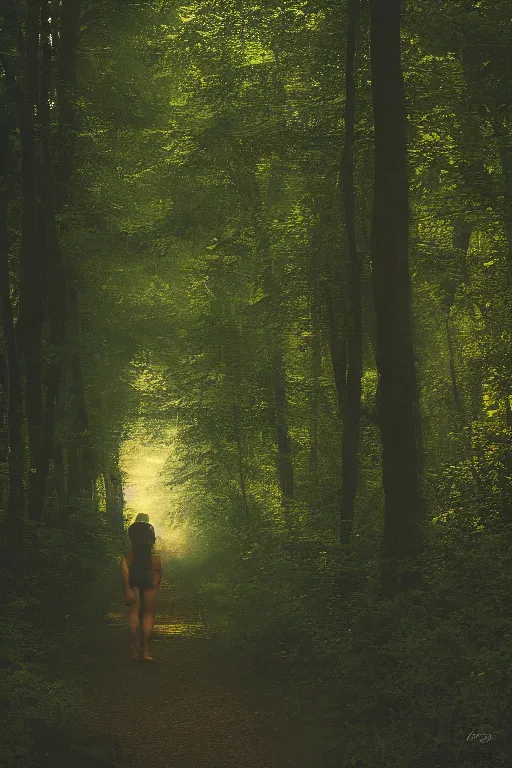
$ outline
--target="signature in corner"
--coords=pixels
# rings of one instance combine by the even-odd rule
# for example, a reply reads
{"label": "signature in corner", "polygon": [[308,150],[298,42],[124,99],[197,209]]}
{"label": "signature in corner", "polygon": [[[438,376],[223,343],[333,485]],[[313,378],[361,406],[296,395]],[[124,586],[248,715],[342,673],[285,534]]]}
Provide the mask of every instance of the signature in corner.
{"label": "signature in corner", "polygon": [[481,744],[485,744],[491,741],[492,737],[492,734],[486,733],[476,733],[473,729],[468,736],[467,739],[468,742],[471,741],[479,740]]}

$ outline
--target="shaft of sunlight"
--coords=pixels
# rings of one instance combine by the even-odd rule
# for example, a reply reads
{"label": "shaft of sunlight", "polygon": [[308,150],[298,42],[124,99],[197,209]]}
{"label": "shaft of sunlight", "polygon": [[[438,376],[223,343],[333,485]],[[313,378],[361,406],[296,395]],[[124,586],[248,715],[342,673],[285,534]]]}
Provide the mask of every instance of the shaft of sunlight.
{"label": "shaft of sunlight", "polygon": [[124,479],[125,516],[128,524],[132,523],[138,513],[147,513],[154,527],[157,538],[157,548],[176,557],[185,557],[189,548],[188,525],[179,517],[182,505],[179,490],[172,488],[166,483],[165,468],[173,452],[172,439],[161,443],[146,440],[138,436],[125,441],[121,450],[121,463]]}

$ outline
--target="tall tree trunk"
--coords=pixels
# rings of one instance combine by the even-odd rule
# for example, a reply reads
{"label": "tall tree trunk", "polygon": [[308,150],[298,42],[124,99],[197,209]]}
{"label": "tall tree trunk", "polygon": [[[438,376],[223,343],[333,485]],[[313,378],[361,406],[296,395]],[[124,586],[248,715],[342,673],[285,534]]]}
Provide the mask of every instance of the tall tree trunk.
{"label": "tall tree trunk", "polygon": [[383,588],[392,592],[399,587],[394,560],[417,555],[419,548],[419,533],[418,516],[420,506],[417,438],[415,422],[415,407],[417,388],[413,352],[410,304],[410,280],[408,262],[408,230],[409,224],[404,92],[400,48],[400,0],[371,0],[371,65],[375,136],[375,150],[373,222],[371,253],[377,327],[377,361],[380,391],[380,420],[383,454],[383,484],[385,497],[383,555],[388,562],[383,571]]}
{"label": "tall tree trunk", "polygon": [[342,454],[342,479],[340,509],[340,540],[343,544],[350,540],[353,526],[354,509],[358,478],[358,458],[361,400],[362,356],[362,308],[361,261],[357,246],[356,233],[354,175],[355,111],[355,69],[356,45],[360,14],[360,0],[348,0],[348,17],[346,63],[345,137],[341,165],[341,186],[348,254],[345,298],[347,309],[346,337],[347,341],[346,406],[343,421]]}
{"label": "tall tree trunk", "polygon": [[[11,173],[11,150],[9,134],[8,105],[10,93],[4,93],[0,123],[0,291],[3,333],[7,368],[6,386],[7,392],[7,432],[9,487],[6,509],[6,527],[7,549],[13,556],[10,567],[14,566],[21,548],[22,526],[22,518],[24,503],[24,457],[22,431],[23,410],[21,372],[14,323],[14,317],[11,299],[11,284],[9,266],[9,234],[8,225],[10,177]],[[8,62],[4,62],[4,75],[11,83],[10,91],[12,92],[12,75],[7,70]]]}
{"label": "tall tree trunk", "polygon": [[53,174],[50,146],[50,91],[52,56],[50,21],[50,9],[48,0],[41,0],[40,46],[41,50],[41,73],[37,124],[41,147],[41,156],[37,171],[38,187],[42,203],[41,214],[40,241],[45,243],[42,250],[43,282],[48,308],[50,326],[49,341],[52,352],[50,362],[46,365],[45,378],[46,389],[44,411],[44,423],[39,455],[30,489],[28,504],[29,515],[34,519],[42,519],[50,462],[53,456],[56,410],[62,373],[63,355],[65,340],[65,290],[64,268],[58,235],[55,216]]}
{"label": "tall tree trunk", "polygon": [[77,53],[79,33],[79,23],[82,4],[81,0],[62,0],[60,15],[57,68],[58,77],[57,84],[58,131],[57,143],[59,151],[56,160],[55,176],[56,180],[55,198],[57,211],[61,210],[68,198],[74,152],[78,123],[75,102],[75,91],[77,83]]}
{"label": "tall tree trunk", "polygon": [[[37,160],[34,115],[38,101],[39,1],[27,0],[28,13],[25,37],[20,33],[20,51],[25,64],[25,89],[18,82],[17,93],[22,163],[21,169],[22,225],[20,253],[21,277],[19,307],[19,328],[20,346],[25,365],[25,406],[29,443],[30,467],[28,490],[29,500],[35,492],[37,470],[43,438],[42,334],[44,318],[44,308],[40,254],[36,224],[37,214],[36,178],[37,172]],[[29,511],[36,520],[40,519],[30,504]]]}
{"label": "tall tree trunk", "polygon": [[[57,87],[58,128],[57,135],[58,155],[56,159],[55,176],[55,210],[59,213],[65,206],[68,200],[78,122],[77,112],[75,104],[75,93],[77,82],[77,53],[79,37],[79,24],[82,5],[81,0],[62,0],[60,15],[57,67],[58,76]],[[69,360],[71,387],[71,407],[73,411],[72,421],[74,429],[68,450],[68,478],[67,489],[70,495],[85,490],[88,495],[92,495],[94,483],[94,454],[89,432],[89,420],[81,358],[76,338],[71,340],[72,344]],[[79,305],[77,291],[73,283],[73,278],[69,273],[62,278],[67,300],[67,319],[75,334],[79,332]]]}

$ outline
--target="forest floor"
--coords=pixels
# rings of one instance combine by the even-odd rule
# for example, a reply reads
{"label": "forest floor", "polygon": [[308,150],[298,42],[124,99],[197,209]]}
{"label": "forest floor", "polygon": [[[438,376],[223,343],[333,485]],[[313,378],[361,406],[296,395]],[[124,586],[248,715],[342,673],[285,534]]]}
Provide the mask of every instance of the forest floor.
{"label": "forest floor", "polygon": [[[154,635],[151,646],[154,662],[134,662],[129,659],[126,609],[120,600],[114,604],[103,625],[93,629],[85,647],[71,659],[64,660],[58,677],[74,678],[84,695],[83,706],[90,735],[66,760],[80,768],[116,766],[135,768],[267,768],[329,768],[334,764],[325,744],[333,737],[332,725],[316,722],[304,691],[281,670],[256,667],[225,640],[215,636],[200,608],[200,600],[187,589],[184,593],[178,584],[164,584],[161,589]],[[57,758],[48,754],[48,761],[53,764]]]}

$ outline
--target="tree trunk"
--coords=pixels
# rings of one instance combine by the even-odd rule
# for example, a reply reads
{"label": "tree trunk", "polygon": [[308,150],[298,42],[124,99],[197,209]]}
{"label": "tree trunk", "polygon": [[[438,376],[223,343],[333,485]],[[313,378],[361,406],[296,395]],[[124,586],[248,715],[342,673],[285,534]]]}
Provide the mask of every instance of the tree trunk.
{"label": "tree trunk", "polygon": [[[60,213],[68,201],[78,120],[75,102],[75,91],[77,83],[77,53],[79,37],[79,24],[82,4],[81,0],[61,0],[57,68],[57,98],[58,120],[57,145],[59,150],[55,165],[55,212]],[[71,385],[71,406],[73,413],[72,420],[74,430],[68,450],[68,475],[67,490],[70,495],[84,490],[92,497],[94,482],[94,454],[89,432],[89,420],[81,358],[76,338],[72,338],[69,365]],[[62,285],[67,301],[67,320],[76,335],[79,331],[79,313],[77,292],[70,275],[63,272]]]}
{"label": "tree trunk", "polygon": [[242,497],[244,512],[246,520],[250,520],[250,515],[248,501],[246,480],[245,478],[244,461],[242,439],[239,420],[239,412],[236,394],[236,388],[233,391],[233,401],[232,408],[234,435],[237,448],[237,464],[239,479],[240,492]]}
{"label": "tree trunk", "polygon": [[445,311],[445,322],[446,334],[449,357],[449,367],[452,392],[453,399],[456,411],[461,421],[464,421],[464,414],[462,402],[459,392],[456,373],[454,349],[451,329],[450,324],[450,308],[448,307]]}
{"label": "tree trunk", "polygon": [[[37,171],[36,144],[34,125],[34,115],[38,102],[39,1],[27,0],[28,12],[25,38],[20,34],[20,51],[25,63],[25,90],[19,83],[16,90],[19,120],[22,162],[21,170],[22,220],[20,255],[21,277],[19,307],[19,330],[20,346],[25,365],[25,406],[28,430],[30,465],[28,499],[34,495],[37,482],[36,476],[43,438],[42,332],[44,317],[44,306],[42,285],[41,262],[36,225],[37,213],[36,180]],[[29,511],[36,520],[40,519],[29,503]]]}
{"label": "tree trunk", "polygon": [[462,221],[455,221],[452,233],[452,247],[459,252],[461,261],[459,274],[458,278],[449,278],[445,286],[445,293],[442,304],[445,323],[450,379],[454,405],[461,424],[464,425],[465,421],[464,406],[460,394],[457,377],[455,359],[455,353],[452,330],[450,323],[451,310],[454,305],[456,293],[462,281],[469,285],[469,277],[466,258],[469,247],[472,229],[472,225]]}
{"label": "tree trunk", "polygon": [[[294,475],[290,440],[287,420],[286,373],[283,348],[282,308],[275,277],[270,248],[264,220],[264,208],[256,182],[254,186],[255,204],[257,208],[254,214],[254,222],[263,264],[263,284],[267,301],[266,324],[268,328],[271,374],[273,397],[272,407],[274,418],[277,447],[277,465],[280,489],[284,508],[294,495]],[[272,195],[272,178],[269,183],[268,198]]]}
{"label": "tree trunk", "polygon": [[420,506],[417,437],[415,422],[415,407],[417,388],[413,352],[410,306],[410,283],[408,263],[408,228],[409,224],[404,91],[400,53],[400,0],[371,0],[371,65],[375,136],[375,154],[371,256],[377,327],[377,361],[380,396],[380,420],[383,454],[383,482],[385,499],[383,553],[391,567],[383,569],[383,587],[388,591],[395,591],[399,586],[394,560],[417,555],[419,548],[419,533],[418,516]]}
{"label": "tree trunk", "polygon": [[57,70],[58,74],[57,87],[58,131],[57,145],[59,151],[56,160],[55,176],[56,180],[55,198],[57,211],[60,211],[67,201],[72,168],[71,159],[74,155],[74,149],[78,124],[75,103],[75,90],[77,82],[77,54],[79,30],[79,24],[82,0],[62,0],[60,12]]}
{"label": "tree trunk", "polygon": [[319,436],[319,414],[321,391],[321,378],[322,358],[320,318],[318,281],[314,264],[313,266],[314,274],[312,279],[311,292],[311,345],[311,371],[312,375],[311,406],[312,411],[311,416],[309,460],[309,470],[312,481],[312,491],[317,499],[318,450]]}
{"label": "tree trunk", "polygon": [[346,336],[347,343],[346,392],[346,406],[343,419],[342,456],[342,480],[340,506],[340,543],[347,543],[350,539],[353,527],[354,509],[358,478],[358,458],[361,400],[362,356],[362,309],[361,260],[358,252],[356,236],[354,176],[355,110],[355,68],[356,44],[360,13],[360,0],[348,0],[348,17],[346,67],[345,137],[341,165],[341,187],[348,255],[345,300],[347,311]]}
{"label": "tree trunk", "polygon": [[286,412],[287,403],[286,392],[286,375],[282,349],[278,340],[274,345],[272,357],[272,362],[274,381],[274,393],[275,419],[278,454],[278,467],[280,486],[285,505],[294,495],[294,476],[289,433]]}
{"label": "tree trunk", "polygon": [[81,469],[78,440],[74,435],[67,450],[67,461],[66,463],[67,467],[66,484],[67,494],[71,497],[80,493],[83,486],[82,482]]}
{"label": "tree trunk", "polygon": [[105,485],[106,507],[106,514],[114,530],[123,531],[124,527],[124,500],[122,484],[122,477],[118,464],[103,471],[103,477]]}
{"label": "tree trunk", "polygon": [[338,320],[334,305],[335,301],[333,294],[332,282],[324,291],[324,298],[327,312],[328,324],[328,334],[329,346],[339,414],[342,420],[346,409],[346,399],[347,395],[346,388],[347,353],[345,340],[339,326]]}
{"label": "tree trunk", "polygon": [[[94,461],[94,454],[89,431],[89,420],[86,399],[85,386],[79,350],[75,349],[71,352],[70,368],[71,376],[73,423],[74,427],[68,458],[68,493],[85,492],[88,498],[92,498],[95,480]],[[69,294],[71,304],[70,311],[71,318],[77,319],[78,311],[76,304],[77,299],[74,287],[70,285]]]}
{"label": "tree trunk", "polygon": [[[6,463],[8,460],[8,429],[7,425],[8,415],[8,370],[7,361],[1,349],[0,354],[0,463]],[[3,226],[3,224],[0,212],[0,226]],[[0,141],[2,129],[0,125]],[[3,204],[0,200],[0,206]],[[0,248],[4,247],[0,244]],[[2,498],[0,491],[0,499]],[[2,183],[1,176],[0,183]]]}
{"label": "tree trunk", "polygon": [[66,489],[64,456],[64,452],[61,443],[54,443],[53,462],[54,469],[53,476],[53,480],[59,506],[61,510],[65,507],[66,501]]}
{"label": "tree trunk", "polygon": [[[0,291],[3,333],[5,349],[7,373],[6,380],[7,433],[9,488],[6,509],[6,534],[8,555],[13,554],[13,558],[9,565],[14,566],[21,548],[22,528],[22,516],[24,504],[24,457],[22,431],[23,410],[21,374],[11,298],[11,284],[9,268],[9,234],[8,225],[10,177],[11,173],[11,152],[7,111],[7,104],[10,94],[6,93],[0,124]],[[6,70],[5,77],[12,82],[12,77]]]}
{"label": "tree trunk", "polygon": [[37,170],[38,186],[42,203],[41,215],[40,242],[45,244],[42,249],[43,279],[50,323],[49,343],[52,351],[51,360],[46,366],[45,377],[46,390],[44,410],[44,424],[39,456],[30,488],[28,503],[29,517],[40,520],[43,514],[47,483],[53,451],[56,411],[62,373],[63,355],[65,340],[65,290],[64,267],[57,230],[55,215],[53,173],[50,145],[50,92],[52,53],[49,18],[50,10],[48,0],[41,0],[41,24],[40,37],[41,59],[41,71],[38,116],[38,130],[41,146],[41,159]]}
{"label": "tree trunk", "polygon": [[[315,290],[313,290],[313,301],[317,295],[319,301],[325,311],[325,317],[321,319],[319,307],[317,311],[318,334],[320,338],[320,325],[326,329],[339,417],[342,422],[346,407],[346,387],[347,353],[344,335],[343,320],[336,308],[343,304],[343,282],[341,276],[341,258],[336,224],[338,209],[336,197],[332,202],[315,194],[314,212],[318,215],[318,221],[312,232],[312,271],[315,276]],[[342,520],[341,501],[341,479],[336,491],[337,519]],[[328,186],[333,190],[335,182]]]}

